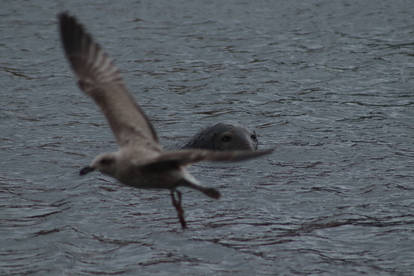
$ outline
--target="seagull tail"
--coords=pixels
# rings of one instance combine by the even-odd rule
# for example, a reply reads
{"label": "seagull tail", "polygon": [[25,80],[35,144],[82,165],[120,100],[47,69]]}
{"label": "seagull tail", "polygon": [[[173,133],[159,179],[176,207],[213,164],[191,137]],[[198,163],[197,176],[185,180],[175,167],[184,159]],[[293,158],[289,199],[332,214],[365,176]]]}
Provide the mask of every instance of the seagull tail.
{"label": "seagull tail", "polygon": [[184,170],[184,176],[179,185],[182,186],[188,187],[199,191],[203,193],[207,196],[214,199],[219,199],[221,195],[219,191],[217,189],[205,187],[201,186],[199,182],[190,174],[186,171]]}

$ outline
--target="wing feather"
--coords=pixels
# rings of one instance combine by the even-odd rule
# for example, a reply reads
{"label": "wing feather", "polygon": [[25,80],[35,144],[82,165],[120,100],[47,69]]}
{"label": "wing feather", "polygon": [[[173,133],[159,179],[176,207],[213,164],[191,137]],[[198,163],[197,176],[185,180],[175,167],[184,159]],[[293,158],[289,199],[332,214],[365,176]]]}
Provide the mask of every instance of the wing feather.
{"label": "wing feather", "polygon": [[78,79],[78,83],[81,89],[96,102],[106,117],[119,145],[124,146],[139,139],[145,139],[158,144],[158,139],[155,131],[151,123],[145,114],[128,91],[125,85],[118,69],[109,57],[84,29],[82,25],[78,23],[76,19],[66,13],[61,13],[59,16],[61,38],[66,56],[70,63],[72,68]]}
{"label": "wing feather", "polygon": [[244,150],[234,151],[217,151],[205,150],[191,149],[189,150],[171,151],[162,153],[162,154],[151,162],[145,165],[141,166],[145,169],[152,170],[161,170],[175,168],[182,166],[190,165],[190,164],[203,161],[222,162],[235,162],[242,161],[255,158],[272,153],[274,149],[261,150],[255,151]]}

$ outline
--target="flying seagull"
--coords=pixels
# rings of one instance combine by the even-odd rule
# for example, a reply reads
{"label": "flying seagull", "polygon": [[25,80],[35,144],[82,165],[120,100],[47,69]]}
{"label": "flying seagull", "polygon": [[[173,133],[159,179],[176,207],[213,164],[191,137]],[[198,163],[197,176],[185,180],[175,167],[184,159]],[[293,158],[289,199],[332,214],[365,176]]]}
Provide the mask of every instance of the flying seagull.
{"label": "flying seagull", "polygon": [[272,153],[273,149],[257,151],[216,151],[192,149],[173,151],[164,151],[159,143],[155,130],[148,118],[128,91],[118,69],[110,58],[85,30],[83,26],[77,22],[76,18],[65,12],[58,15],[60,26],[60,33],[65,54],[77,78],[80,89],[94,100],[104,114],[110,126],[119,146],[119,151],[100,154],[87,166],[80,170],[81,175],[97,170],[118,180],[122,183],[133,187],[145,189],[169,189],[173,205],[176,209],[182,228],[187,228],[181,203],[181,193],[176,189],[181,186],[188,187],[199,191],[211,198],[218,199],[221,195],[216,189],[204,187],[186,170],[186,166],[202,161],[240,161]]}

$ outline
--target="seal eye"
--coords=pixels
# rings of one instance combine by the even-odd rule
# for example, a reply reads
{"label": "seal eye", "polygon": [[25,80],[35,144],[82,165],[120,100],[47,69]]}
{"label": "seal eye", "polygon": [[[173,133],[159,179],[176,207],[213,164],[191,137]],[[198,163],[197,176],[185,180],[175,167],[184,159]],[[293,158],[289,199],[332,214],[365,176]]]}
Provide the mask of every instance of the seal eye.
{"label": "seal eye", "polygon": [[228,135],[223,135],[221,139],[222,142],[227,142],[231,141],[232,137],[231,136],[227,134]]}
{"label": "seal eye", "polygon": [[257,135],[255,134],[253,134],[249,137],[253,140],[256,141],[257,139]]}
{"label": "seal eye", "polygon": [[104,158],[102,159],[101,159],[99,163],[102,165],[107,166],[113,163],[114,161],[114,159],[112,158]]}

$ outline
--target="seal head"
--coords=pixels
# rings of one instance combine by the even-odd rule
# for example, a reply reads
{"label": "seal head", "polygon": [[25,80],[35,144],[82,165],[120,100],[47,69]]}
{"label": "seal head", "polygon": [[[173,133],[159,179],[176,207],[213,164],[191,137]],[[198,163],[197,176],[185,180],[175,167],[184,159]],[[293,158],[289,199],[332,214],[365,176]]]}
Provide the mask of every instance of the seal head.
{"label": "seal head", "polygon": [[233,124],[229,123],[218,123],[214,125],[206,128],[201,131],[188,141],[188,142],[182,147],[186,149],[190,148],[214,150],[224,151],[239,150],[250,150],[255,151],[258,147],[258,142],[256,133],[240,125]]}

